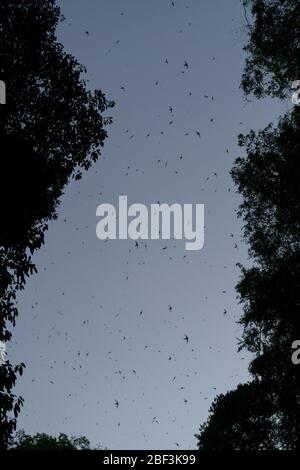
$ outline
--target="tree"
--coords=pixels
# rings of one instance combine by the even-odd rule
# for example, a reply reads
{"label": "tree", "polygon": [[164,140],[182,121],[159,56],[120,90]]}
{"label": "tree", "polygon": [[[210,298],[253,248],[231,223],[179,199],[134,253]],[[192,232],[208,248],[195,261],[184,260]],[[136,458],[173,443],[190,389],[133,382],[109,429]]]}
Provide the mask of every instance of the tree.
{"label": "tree", "polygon": [[[245,148],[246,156],[237,159],[231,172],[234,181],[243,199],[238,215],[244,220],[244,237],[249,246],[249,254],[253,261],[253,266],[249,268],[241,266],[241,277],[236,289],[244,309],[240,321],[243,327],[243,335],[239,345],[253,354],[249,369],[254,381],[253,386],[259,403],[264,404],[255,408],[250,404],[251,392],[248,407],[244,395],[252,389],[238,387],[235,391],[218,398],[208,422],[199,430],[198,441],[200,446],[204,443],[215,448],[232,448],[228,438],[223,445],[221,439],[228,435],[234,437],[234,448],[249,449],[249,440],[260,448],[270,448],[293,450],[300,448],[300,389],[299,370],[291,361],[293,341],[300,338],[299,303],[298,299],[300,270],[300,199],[299,189],[300,167],[300,107],[295,107],[292,111],[283,116],[276,127],[271,124],[261,131],[239,136],[239,144]],[[248,25],[249,41],[245,48],[248,55],[242,81],[242,87],[246,95],[252,93],[258,97],[271,96],[286,97],[292,80],[300,78],[300,66],[299,55],[300,41],[299,0],[247,0],[243,6],[251,8],[253,23]],[[245,420],[238,434],[232,435],[232,425],[236,423],[234,407],[241,400],[242,416],[255,418],[256,432],[260,442],[253,440],[250,428]],[[271,425],[269,443],[265,439],[264,432],[266,422]],[[255,384],[266,392],[263,399]],[[218,418],[224,414],[225,418],[221,426]]]}
{"label": "tree", "polygon": [[[113,105],[100,90],[89,91],[84,77],[85,69],[72,55],[66,53],[56,38],[55,31],[58,24],[62,19],[59,9],[54,0],[27,0],[21,1],[11,0],[0,4],[0,36],[1,50],[0,79],[5,81],[7,94],[6,104],[0,106],[0,138],[3,151],[0,166],[0,210],[2,215],[0,233],[0,341],[9,341],[12,335],[7,323],[15,325],[17,310],[15,303],[17,292],[24,288],[26,278],[37,270],[31,260],[32,253],[43,245],[48,222],[56,218],[59,201],[65,186],[71,178],[80,179],[84,170],[88,170],[99,157],[107,134],[105,126],[111,123],[111,118],[102,116]],[[14,367],[7,362],[0,366],[0,448],[6,447],[10,436],[16,425],[16,418],[23,400],[11,394],[17,374],[23,370],[24,364]]]}
{"label": "tree", "polygon": [[239,144],[246,149],[247,157],[237,159],[231,173],[234,180],[243,199],[239,214],[245,221],[244,231],[246,240],[250,246],[250,255],[257,261],[261,263],[272,263],[272,261],[284,256],[290,256],[297,252],[300,221],[298,185],[299,177],[299,159],[300,143],[298,138],[300,129],[300,110],[297,106],[294,111],[281,118],[277,127],[270,125],[265,129],[257,133],[251,131],[247,136],[239,135]]}
{"label": "tree", "polygon": [[244,49],[247,54],[245,69],[242,78],[242,87],[246,95],[252,93],[259,98],[270,96],[284,98],[290,97],[290,87],[292,81],[299,79],[300,75],[300,44],[299,40],[300,28],[300,5],[298,0],[243,0],[243,4],[246,12],[250,12],[253,20],[248,28],[249,40]]}
{"label": "tree", "polygon": [[299,448],[300,422],[300,389],[299,372],[291,360],[293,340],[300,338],[300,322],[297,302],[300,268],[300,204],[299,191],[300,165],[299,161],[300,149],[299,139],[300,131],[300,109],[296,109],[282,118],[277,128],[270,127],[256,134],[252,132],[247,136],[240,139],[241,145],[246,146],[247,157],[237,159],[231,174],[243,198],[239,214],[245,222],[244,229],[245,238],[251,247],[249,251],[256,264],[250,268],[242,268],[242,275],[237,290],[245,309],[240,321],[244,328],[243,337],[239,347],[248,349],[255,356],[250,365],[250,373],[269,385],[277,411],[277,420],[282,448],[290,449]]}
{"label": "tree", "polygon": [[275,410],[267,390],[263,390],[262,384],[257,381],[250,383],[238,385],[237,389],[230,391],[225,394],[218,395],[212,404],[209,411],[210,415],[206,422],[200,428],[200,432],[196,436],[198,439],[198,450],[272,450],[276,449],[276,442],[277,438],[274,424],[275,420]]}
{"label": "tree", "polygon": [[15,450],[84,450],[90,450],[90,443],[88,439],[84,436],[75,437],[75,436],[68,437],[65,433],[60,433],[57,437],[43,433],[38,433],[32,436],[27,434],[22,430],[19,430],[11,441],[9,448]]}

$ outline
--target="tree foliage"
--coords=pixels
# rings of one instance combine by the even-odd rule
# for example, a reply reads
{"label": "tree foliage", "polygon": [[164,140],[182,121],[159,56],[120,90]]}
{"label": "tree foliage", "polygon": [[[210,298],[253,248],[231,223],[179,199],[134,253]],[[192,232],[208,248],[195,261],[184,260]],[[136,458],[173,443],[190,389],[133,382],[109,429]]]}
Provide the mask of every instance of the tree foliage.
{"label": "tree foliage", "polygon": [[242,78],[242,88],[247,95],[252,93],[259,98],[267,96],[284,98],[289,97],[291,82],[300,78],[300,4],[298,0],[243,0],[244,7],[250,14],[253,20],[248,28],[249,38],[248,42],[244,48],[247,54],[245,69]]}
{"label": "tree foliage", "polygon": [[90,449],[90,443],[88,439],[84,436],[75,437],[75,436],[68,437],[65,433],[60,433],[57,437],[43,433],[38,433],[32,436],[26,433],[22,430],[19,430],[11,441],[9,448],[15,450],[86,450]]}
{"label": "tree foliage", "polygon": [[212,404],[209,411],[210,415],[207,422],[200,427],[200,432],[197,436],[199,450],[259,450],[264,449],[273,450],[275,438],[275,409],[269,394],[258,381],[254,381],[243,385],[238,385],[237,389],[218,396]]}
{"label": "tree foliage", "polygon": [[[244,332],[238,348],[247,350],[253,355],[249,368],[254,382],[239,387],[232,392],[217,397],[211,409],[211,414],[197,436],[199,447],[209,449],[281,449],[294,450],[300,448],[300,380],[299,368],[291,362],[293,341],[300,338],[299,298],[300,260],[300,195],[299,191],[300,169],[300,107],[295,106],[291,111],[280,118],[277,127],[271,124],[261,131],[239,136],[239,145],[245,149],[245,156],[237,158],[231,173],[242,199],[238,214],[243,220],[244,237],[249,246],[249,254],[253,261],[252,267],[246,268],[241,266],[241,275],[237,290],[243,309],[240,321]],[[272,96],[285,97],[293,79],[300,78],[299,46],[300,42],[299,0],[250,0],[245,3],[252,9],[253,23],[249,27],[249,41],[245,48],[248,53],[242,84],[245,94],[254,93],[257,97]]]}
{"label": "tree foliage", "polygon": [[[17,310],[15,303],[17,292],[24,288],[26,278],[37,270],[30,257],[44,242],[44,235],[49,221],[57,217],[57,207],[65,186],[71,178],[80,179],[84,170],[88,170],[99,157],[107,133],[104,127],[112,121],[110,117],[104,117],[104,113],[114,105],[100,90],[89,91],[84,77],[85,69],[73,56],[65,52],[62,45],[57,41],[55,32],[58,24],[62,19],[59,8],[53,0],[10,0],[0,3],[0,40],[1,48],[0,79],[5,80],[7,92],[7,104],[0,107],[0,138],[3,151],[0,166],[0,207],[1,217],[0,240],[0,341],[10,341],[11,335],[8,324],[15,325]],[[0,367],[0,447],[6,447],[9,436],[16,425],[16,418],[22,402],[11,393],[20,367],[14,367],[7,362]]]}
{"label": "tree foliage", "polygon": [[243,197],[239,215],[244,219],[244,235],[250,246],[250,253],[256,264],[250,268],[242,268],[242,274],[237,290],[244,308],[240,322],[243,326],[243,336],[240,346],[249,350],[254,356],[249,368],[252,375],[270,387],[276,408],[277,444],[278,448],[293,449],[299,447],[300,423],[300,390],[299,369],[291,362],[292,344],[294,340],[300,338],[300,325],[298,299],[300,264],[300,204],[299,189],[300,167],[299,159],[300,109],[296,107],[292,112],[281,118],[277,128],[270,127],[256,134],[252,132],[245,138],[241,138],[241,144],[246,146],[247,157],[237,160],[231,174]]}

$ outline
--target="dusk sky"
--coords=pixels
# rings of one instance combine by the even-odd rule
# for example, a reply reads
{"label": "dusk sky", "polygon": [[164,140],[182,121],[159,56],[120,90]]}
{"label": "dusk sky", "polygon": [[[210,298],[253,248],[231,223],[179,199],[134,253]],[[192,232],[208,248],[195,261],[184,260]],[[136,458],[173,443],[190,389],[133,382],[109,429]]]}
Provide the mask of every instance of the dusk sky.
{"label": "dusk sky", "polygon": [[[17,381],[16,391],[26,399],[17,426],[32,434],[38,432],[87,436],[93,445],[99,444],[110,449],[196,449],[195,434],[208,415],[208,410],[214,397],[248,380],[248,355],[237,351],[241,329],[237,323],[242,308],[236,297],[235,286],[239,277],[238,262],[247,263],[247,248],[241,240],[241,223],[236,213],[240,200],[229,174],[235,158],[243,154],[237,143],[237,134],[264,127],[293,105],[273,100],[245,101],[239,86],[245,59],[243,47],[247,39],[243,9],[239,0],[175,0],[173,6],[171,0],[60,0],[59,4],[66,19],[58,28],[58,39],[87,69],[88,87],[101,89],[116,105],[111,111],[113,124],[107,127],[108,135],[99,161],[77,182],[71,181],[62,197],[57,220],[50,223],[43,248],[33,256],[39,272],[29,278],[24,291],[18,295],[19,318],[7,351],[12,363],[25,362],[25,375]],[[127,194],[129,203],[205,204],[205,247],[199,251],[185,251],[184,240],[139,241],[138,247],[133,240],[100,241],[96,236],[96,207],[102,203],[111,203],[118,207],[118,197]]]}

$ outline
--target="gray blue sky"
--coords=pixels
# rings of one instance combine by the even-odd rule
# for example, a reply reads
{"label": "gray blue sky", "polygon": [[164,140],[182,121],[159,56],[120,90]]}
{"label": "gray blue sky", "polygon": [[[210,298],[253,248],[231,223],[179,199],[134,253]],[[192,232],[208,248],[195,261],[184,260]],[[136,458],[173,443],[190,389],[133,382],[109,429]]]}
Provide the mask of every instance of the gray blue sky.
{"label": "gray blue sky", "polygon": [[[58,220],[50,224],[44,247],[33,257],[39,272],[28,280],[25,291],[18,297],[19,315],[13,341],[8,348],[9,357],[15,361],[25,361],[27,368],[16,389],[26,400],[18,425],[29,433],[42,432],[86,435],[94,446],[98,443],[111,449],[154,449],[195,448],[194,434],[208,415],[208,409],[216,394],[225,392],[248,378],[246,353],[237,353],[237,339],[242,333],[236,322],[241,312],[234,288],[239,276],[237,262],[247,262],[247,250],[241,241],[241,222],[235,217],[239,200],[229,174],[234,159],[243,153],[237,146],[237,134],[267,125],[289,105],[268,100],[245,103],[239,84],[245,57],[242,48],[246,40],[243,11],[239,0],[175,0],[173,7],[169,0],[59,0],[65,19],[58,31],[58,37],[68,51],[87,67],[90,87],[102,89],[116,104],[112,112],[114,123],[110,126],[102,157],[80,181],[70,183],[61,201]],[[139,202],[148,205],[156,202],[205,203],[205,245],[201,251],[185,251],[183,241],[149,241],[136,248],[132,240],[102,242],[96,238],[96,207],[103,201],[117,205],[119,194],[126,194],[130,203]],[[189,337],[188,345],[183,339],[186,333]]]}

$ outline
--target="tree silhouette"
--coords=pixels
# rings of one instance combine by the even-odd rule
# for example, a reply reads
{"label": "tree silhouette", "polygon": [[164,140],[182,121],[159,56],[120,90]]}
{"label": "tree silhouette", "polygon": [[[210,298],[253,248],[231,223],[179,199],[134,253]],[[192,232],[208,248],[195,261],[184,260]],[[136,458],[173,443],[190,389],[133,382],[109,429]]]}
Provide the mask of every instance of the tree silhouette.
{"label": "tree silhouette", "polygon": [[290,86],[292,81],[299,79],[300,75],[300,45],[299,41],[300,21],[300,5],[298,0],[242,0],[245,10],[250,12],[254,21],[248,26],[249,40],[244,49],[247,53],[246,64],[242,79],[242,88],[246,94],[252,93],[259,98],[266,96],[270,96],[284,98],[290,97]]}
{"label": "tree silhouette", "polygon": [[73,436],[69,437],[64,433],[60,433],[57,437],[53,436],[43,433],[38,433],[32,436],[27,434],[22,430],[19,430],[11,441],[9,448],[15,450],[86,450],[90,449],[90,443],[88,439],[84,436],[76,437]]}
{"label": "tree silhouette", "polygon": [[293,449],[299,447],[300,423],[300,390],[299,371],[291,360],[293,340],[300,338],[300,322],[297,301],[297,294],[299,287],[300,259],[300,205],[299,190],[300,166],[299,162],[300,148],[299,138],[300,132],[300,109],[296,109],[282,118],[275,129],[269,127],[257,134],[251,133],[245,138],[241,138],[241,144],[246,146],[247,158],[237,159],[232,175],[243,197],[240,213],[244,221],[245,238],[250,243],[250,253],[255,262],[253,268],[242,268],[242,276],[237,289],[244,307],[244,312],[240,322],[244,328],[241,346],[255,354],[250,364],[250,371],[253,376],[267,383],[272,392],[273,401],[276,405],[277,418],[276,422],[282,448]]}
{"label": "tree silhouette", "polygon": [[240,385],[234,390],[217,396],[210,408],[210,415],[207,421],[200,428],[200,433],[195,436],[198,438],[198,444],[199,450],[256,450],[265,449],[272,450],[276,448],[275,444],[277,439],[274,423],[276,419],[274,406],[267,391],[262,389],[262,384],[257,381],[250,383]]}
{"label": "tree silhouette", "polygon": [[[248,269],[241,266],[242,276],[236,288],[244,308],[240,322],[243,326],[243,335],[239,346],[254,354],[249,369],[256,382],[244,388],[240,386],[233,392],[218,398],[211,410],[212,416],[200,430],[199,439],[199,446],[223,449],[275,449],[294,449],[299,447],[300,424],[299,415],[300,384],[298,368],[291,361],[292,347],[293,340],[300,338],[300,323],[297,308],[297,290],[299,286],[300,259],[299,252],[299,238],[300,220],[298,183],[300,175],[299,155],[300,111],[296,108],[293,113],[282,118],[277,129],[269,127],[257,134],[251,132],[248,136],[240,138],[240,144],[246,146],[247,156],[243,158],[238,158],[232,171],[233,178],[243,198],[239,214],[245,222],[244,229],[245,240],[250,244],[250,253],[256,264]],[[270,437],[264,436],[267,420],[269,427]],[[232,428],[239,420],[241,426]],[[253,400],[259,405],[253,408]],[[273,409],[273,415],[269,415],[269,409]],[[260,390],[265,391],[263,399]],[[244,422],[243,415],[248,421]]]}
{"label": "tree silhouette", "polygon": [[[100,90],[89,91],[84,76],[86,69],[71,55],[66,53],[56,38],[55,31],[58,24],[63,19],[54,0],[12,0],[0,3],[0,38],[1,48],[0,79],[6,83],[6,104],[0,106],[0,136],[3,152],[0,165],[0,207],[1,213],[0,244],[0,341],[9,341],[12,335],[7,323],[15,324],[17,313],[15,302],[17,292],[24,288],[26,278],[36,270],[30,256],[43,244],[48,221],[57,217],[57,207],[65,186],[71,178],[80,179],[83,171],[88,169],[100,156],[100,150],[107,135],[105,126],[111,123],[111,118],[102,116],[113,105]],[[12,394],[17,373],[23,372],[24,364],[14,367],[7,361],[0,366],[0,448],[6,447],[10,436],[15,427],[22,400]]]}
{"label": "tree silhouette", "polygon": [[[291,361],[293,341],[300,338],[299,303],[298,299],[300,267],[300,204],[299,189],[300,167],[300,108],[296,107],[279,120],[277,127],[270,125],[261,131],[239,136],[239,144],[246,149],[246,156],[236,160],[231,174],[243,199],[239,212],[244,222],[244,237],[249,246],[249,254],[254,264],[249,269],[241,266],[241,277],[236,289],[244,308],[240,322],[243,326],[243,335],[239,346],[254,354],[249,366],[254,382],[218,398],[212,407],[210,419],[199,429],[198,444],[200,448],[229,449],[285,449],[292,450],[300,448],[300,384],[299,369]],[[258,98],[266,95],[284,97],[299,72],[300,23],[299,18],[299,2],[288,0],[254,0],[243,2],[252,7],[253,25],[249,25],[249,42],[245,49],[249,53],[242,81],[242,86],[246,94],[253,92]],[[236,423],[240,420],[243,424],[237,428]],[[257,406],[253,406],[252,400],[257,400]],[[253,424],[254,435],[249,422]],[[294,57],[298,57],[297,66]],[[264,434],[269,428],[269,435]]]}

